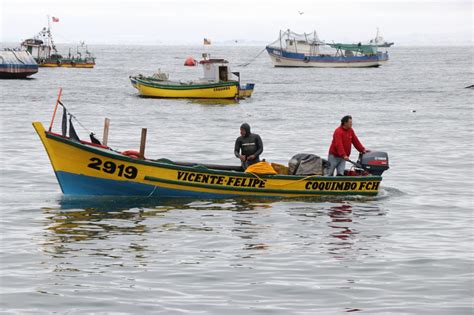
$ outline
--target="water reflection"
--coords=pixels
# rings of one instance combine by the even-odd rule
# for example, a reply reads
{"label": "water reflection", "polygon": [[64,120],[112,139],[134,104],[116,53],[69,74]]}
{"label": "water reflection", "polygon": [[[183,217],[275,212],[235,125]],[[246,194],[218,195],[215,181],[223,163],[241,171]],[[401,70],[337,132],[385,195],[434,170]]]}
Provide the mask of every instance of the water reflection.
{"label": "water reflection", "polygon": [[140,209],[157,210],[164,212],[171,210],[187,210],[191,209],[198,210],[218,210],[247,211],[254,210],[257,208],[271,208],[271,203],[275,201],[271,199],[252,198],[222,199],[214,199],[176,198],[124,197],[106,197],[94,196],[80,197],[62,196],[58,201],[61,210],[76,209],[88,209],[101,212],[120,212],[126,210]]}
{"label": "water reflection", "polygon": [[[276,199],[230,199],[212,200],[97,197],[63,197],[59,201],[59,207],[43,208],[46,220],[44,250],[54,256],[76,255],[78,251],[88,251],[82,255],[107,257],[115,259],[134,254],[134,259],[145,260],[159,253],[166,253],[177,243],[182,243],[189,239],[196,244],[187,249],[204,252],[223,251],[222,242],[230,242],[226,246],[238,246],[240,250],[234,254],[238,257],[251,258],[273,248],[272,244],[277,243],[281,245],[282,240],[274,238],[280,235],[294,240],[284,246],[299,246],[307,248],[324,246],[329,254],[335,258],[340,259],[368,252],[372,246],[373,239],[380,237],[375,230],[364,230],[364,221],[369,217],[385,214],[374,202],[324,200],[317,203]],[[297,217],[296,221],[287,222],[290,217]],[[207,244],[198,240],[207,238]]]}
{"label": "water reflection", "polygon": [[187,103],[193,104],[208,105],[219,106],[219,105],[223,106],[227,105],[238,104],[240,100],[236,99],[191,99],[187,101],[189,102]]}
{"label": "water reflection", "polygon": [[[358,204],[354,205],[350,203],[344,203],[330,208],[328,214],[330,220],[327,225],[333,230],[329,235],[328,242],[328,251],[335,259],[357,258],[366,255],[374,254],[380,242],[373,242],[381,237],[382,230],[374,229],[370,224],[366,223],[372,216],[384,216],[385,212],[376,205],[368,204]],[[376,224],[377,227],[384,224]]]}
{"label": "water reflection", "polygon": [[350,251],[355,240],[356,240],[356,235],[360,233],[352,227],[352,206],[349,204],[341,204],[343,205],[334,206],[330,208],[328,214],[331,219],[328,226],[334,230],[330,235],[331,237],[337,239],[328,243],[329,247],[329,252],[335,256],[333,257],[342,258],[338,255],[343,255],[345,251]]}
{"label": "water reflection", "polygon": [[349,239],[359,232],[353,230],[349,227],[352,222],[352,206],[348,204],[343,204],[343,205],[331,207],[328,214],[331,219],[329,226],[335,230],[335,232],[331,233],[332,238],[333,237],[344,241]]}
{"label": "water reflection", "polygon": [[[247,210],[246,212],[242,212],[232,213],[233,225],[232,234],[238,237],[244,241],[242,249],[245,251],[249,250],[254,251],[266,250],[270,248],[270,245],[265,241],[265,233],[271,231],[273,227],[269,224],[260,221],[266,221],[261,217],[266,215],[261,211],[266,209],[270,210],[275,200],[250,200],[246,199],[245,203]],[[244,254],[242,258],[251,258],[255,253],[250,254]]]}
{"label": "water reflection", "polygon": [[[338,260],[345,259],[355,259],[363,255],[369,255],[375,253],[380,242],[373,242],[380,238],[384,230],[377,227],[383,226],[383,222],[378,219],[371,219],[374,217],[385,216],[385,211],[378,206],[377,200],[348,199],[339,201],[331,200],[312,205],[305,205],[297,207],[292,207],[290,215],[299,217],[299,220],[306,225],[313,226],[314,230],[318,231],[318,235],[304,235],[300,237],[311,239],[317,238],[317,242],[334,258]],[[369,222],[375,221],[374,225]]]}
{"label": "water reflection", "polygon": [[[258,229],[251,221],[252,215],[238,215],[238,213],[248,212],[271,207],[270,201],[266,202],[261,200],[255,201],[251,199],[196,200],[192,199],[163,199],[119,197],[72,197],[62,196],[59,202],[59,208],[43,208],[46,218],[47,230],[62,243],[107,238],[117,234],[140,235],[148,232],[152,229],[158,228],[164,231],[191,231],[195,230],[210,231],[214,228],[207,226],[201,216],[212,216],[212,211],[232,211],[235,228],[234,231],[242,233],[242,238],[252,238],[248,231]],[[206,213],[193,214],[202,224],[198,226],[191,224],[193,222],[179,222],[175,220],[164,222],[160,225],[150,227],[145,224],[146,220],[152,218],[165,218],[165,213],[172,211],[186,211],[191,210],[206,211]]]}
{"label": "water reflection", "polygon": [[[262,241],[262,235],[270,226],[257,221],[262,217],[261,210],[271,209],[273,200],[251,199],[233,199],[211,200],[98,197],[72,197],[62,196],[58,201],[58,207],[43,208],[45,219],[43,250],[54,258],[77,260],[79,256],[83,259],[94,257],[106,259],[121,260],[127,257],[141,265],[146,265],[152,257],[170,252],[177,243],[186,243],[186,239],[214,239],[218,235],[229,231],[232,237],[243,240],[241,249],[256,251],[268,249],[269,245]],[[189,250],[198,250],[202,253],[219,252],[223,250],[220,245],[208,246],[208,244],[196,242]],[[220,240],[215,240],[216,244],[220,244]],[[232,246],[240,244],[236,241]]]}
{"label": "water reflection", "polygon": [[44,209],[44,213],[47,215],[47,219],[50,221],[47,229],[53,232],[55,236],[59,238],[61,242],[82,241],[97,238],[105,238],[112,233],[127,233],[140,234],[146,232],[146,227],[142,222],[144,219],[143,212],[139,210],[121,211],[109,211],[99,210],[92,208],[86,208],[84,209],[71,209],[63,211],[57,211],[54,209]]}

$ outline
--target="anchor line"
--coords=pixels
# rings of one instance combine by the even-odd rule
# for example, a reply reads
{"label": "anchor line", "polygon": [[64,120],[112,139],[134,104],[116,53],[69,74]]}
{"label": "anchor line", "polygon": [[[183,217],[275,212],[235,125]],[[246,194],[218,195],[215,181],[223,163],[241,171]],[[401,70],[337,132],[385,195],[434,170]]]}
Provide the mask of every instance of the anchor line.
{"label": "anchor line", "polygon": [[259,52],[253,59],[250,59],[252,60],[248,62],[243,64],[237,65],[239,67],[245,67],[247,66],[256,60],[266,49],[265,47],[264,49]]}

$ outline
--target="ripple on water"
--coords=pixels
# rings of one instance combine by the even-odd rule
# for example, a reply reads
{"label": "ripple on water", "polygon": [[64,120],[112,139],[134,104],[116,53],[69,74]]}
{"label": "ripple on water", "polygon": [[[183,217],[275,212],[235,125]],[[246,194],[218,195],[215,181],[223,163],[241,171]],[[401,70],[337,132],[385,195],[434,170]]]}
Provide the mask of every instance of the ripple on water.
{"label": "ripple on water", "polygon": [[[200,54],[201,48],[178,46],[95,46],[99,64],[94,70],[66,69],[42,69],[33,80],[0,81],[3,122],[0,126],[2,157],[1,196],[2,250],[0,254],[1,309],[11,313],[61,313],[266,314],[338,314],[342,313],[403,314],[472,314],[473,278],[472,234],[473,183],[472,151],[472,92],[463,88],[470,83],[472,48],[431,48],[393,47],[390,63],[377,69],[272,69],[267,57],[257,58],[251,66],[239,69],[245,80],[256,82],[255,94],[248,100],[231,103],[138,98],[127,77],[133,73],[153,73],[149,65],[158,65],[178,81],[199,76],[195,69],[181,66],[184,57]],[[264,159],[285,164],[295,153],[308,152],[325,157],[333,131],[343,114],[353,114],[356,133],[367,148],[389,152],[391,169],[385,172],[379,195],[372,197],[357,196],[304,199],[257,199],[247,198],[218,200],[63,197],[47,157],[30,123],[36,119],[48,124],[58,87],[63,86],[63,101],[88,129],[101,133],[104,116],[111,119],[109,145],[120,150],[138,148],[141,127],[148,127],[147,157],[238,165],[231,151],[241,123],[248,122],[265,143]],[[255,56],[262,47],[214,47],[213,55],[226,57],[235,65],[248,62],[248,56]],[[80,137],[89,136],[78,126]]]}

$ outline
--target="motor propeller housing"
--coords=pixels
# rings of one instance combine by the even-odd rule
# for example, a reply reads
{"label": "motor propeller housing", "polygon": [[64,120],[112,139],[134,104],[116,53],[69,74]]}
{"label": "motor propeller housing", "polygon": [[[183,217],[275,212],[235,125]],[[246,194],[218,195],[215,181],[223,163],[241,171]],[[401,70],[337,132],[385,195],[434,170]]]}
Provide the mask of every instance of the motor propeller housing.
{"label": "motor propeller housing", "polygon": [[376,151],[372,151],[364,154],[360,153],[357,162],[363,169],[368,171],[370,174],[378,176],[382,175],[383,172],[389,169],[389,160],[387,152]]}

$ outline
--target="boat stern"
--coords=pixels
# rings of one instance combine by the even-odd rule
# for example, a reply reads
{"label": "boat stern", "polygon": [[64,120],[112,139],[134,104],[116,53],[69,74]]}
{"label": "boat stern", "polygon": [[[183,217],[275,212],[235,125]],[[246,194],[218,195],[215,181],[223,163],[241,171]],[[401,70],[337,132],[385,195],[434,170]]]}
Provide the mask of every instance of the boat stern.
{"label": "boat stern", "polygon": [[242,99],[251,97],[253,93],[255,85],[254,83],[248,83],[239,87],[239,98]]}

